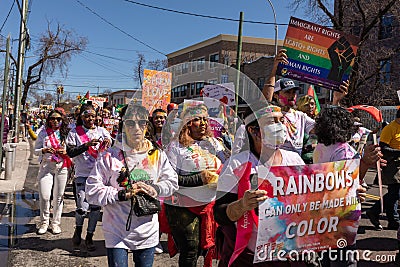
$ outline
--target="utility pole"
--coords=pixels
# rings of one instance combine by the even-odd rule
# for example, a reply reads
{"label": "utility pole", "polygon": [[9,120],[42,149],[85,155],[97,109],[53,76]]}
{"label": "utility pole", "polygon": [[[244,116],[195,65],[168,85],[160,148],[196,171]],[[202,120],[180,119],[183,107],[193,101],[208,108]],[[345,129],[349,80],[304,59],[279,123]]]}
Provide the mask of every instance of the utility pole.
{"label": "utility pole", "polygon": [[20,25],[19,50],[18,48],[18,63],[16,75],[16,79],[14,99],[14,115],[13,120],[14,118],[15,137],[13,142],[18,142],[19,136],[19,129],[20,107],[21,98],[22,84],[23,70],[24,66],[25,48],[27,33],[27,28],[26,24],[27,20],[28,4],[28,0],[22,0],[22,5]]}
{"label": "utility pole", "polygon": [[239,97],[240,77],[241,62],[242,44],[242,28],[244,17],[244,13],[242,12],[240,12],[240,18],[238,34],[237,54],[236,58],[237,58],[236,62],[237,74],[236,78],[235,95],[235,112],[236,114],[234,115],[238,116]]}
{"label": "utility pole", "polygon": [[[6,108],[7,98],[6,100],[8,84],[9,72],[9,63],[10,43],[10,34],[7,38],[6,47],[5,65],[4,76],[4,81],[2,99],[2,111],[1,120],[0,135],[1,141],[3,141],[4,126],[5,122],[6,110],[8,109]],[[2,147],[3,142],[1,142],[0,149],[0,167],[2,166],[3,160],[3,145]]]}

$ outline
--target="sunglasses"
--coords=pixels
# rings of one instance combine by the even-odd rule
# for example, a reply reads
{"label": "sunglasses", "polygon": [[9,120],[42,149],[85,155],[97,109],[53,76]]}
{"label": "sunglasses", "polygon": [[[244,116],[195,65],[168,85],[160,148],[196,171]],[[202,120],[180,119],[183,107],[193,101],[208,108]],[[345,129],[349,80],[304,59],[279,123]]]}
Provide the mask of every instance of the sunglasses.
{"label": "sunglasses", "polygon": [[102,122],[102,119],[96,119],[97,122]]}
{"label": "sunglasses", "polygon": [[127,127],[135,127],[137,125],[142,128],[146,126],[147,124],[147,120],[134,120],[128,119],[130,120],[125,120],[124,123]]}
{"label": "sunglasses", "polygon": [[61,117],[50,117],[49,120],[51,121],[55,121],[55,120],[59,122],[63,120],[62,119]]}

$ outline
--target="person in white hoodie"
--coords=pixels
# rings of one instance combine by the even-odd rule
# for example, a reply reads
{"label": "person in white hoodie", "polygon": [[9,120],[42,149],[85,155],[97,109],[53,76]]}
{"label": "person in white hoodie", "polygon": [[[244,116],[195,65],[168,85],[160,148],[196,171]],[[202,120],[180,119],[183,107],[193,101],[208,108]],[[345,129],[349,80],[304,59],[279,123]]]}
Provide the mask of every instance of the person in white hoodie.
{"label": "person in white hoodie", "polygon": [[103,206],[103,231],[107,250],[108,266],[128,266],[128,250],[133,251],[133,259],[135,266],[144,267],[149,267],[153,265],[155,248],[159,242],[159,224],[157,214],[138,216],[132,212],[132,198],[138,193],[150,195],[155,198],[171,196],[178,188],[178,176],[170,164],[166,155],[156,144],[145,138],[146,131],[149,124],[148,117],[148,111],[142,106],[131,104],[122,110],[119,134],[114,145],[100,157],[86,181],[86,196],[90,204]]}

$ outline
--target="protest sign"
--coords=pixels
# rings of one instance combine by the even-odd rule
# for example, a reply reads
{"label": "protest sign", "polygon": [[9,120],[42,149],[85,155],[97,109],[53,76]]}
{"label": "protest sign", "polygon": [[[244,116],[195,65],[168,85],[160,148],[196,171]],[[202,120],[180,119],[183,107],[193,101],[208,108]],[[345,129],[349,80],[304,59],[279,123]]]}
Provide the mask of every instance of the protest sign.
{"label": "protest sign", "polygon": [[231,81],[231,83],[218,84],[212,85],[205,85],[203,89],[203,97],[205,97],[219,100],[219,101],[228,106],[234,106],[235,104],[235,90],[234,85]]}
{"label": "protest sign", "polygon": [[153,110],[160,108],[166,110],[168,103],[170,103],[171,95],[171,83],[172,73],[166,72],[144,69],[144,78],[142,86],[142,105],[152,114]]}
{"label": "protest sign", "polygon": [[361,212],[361,206],[356,196],[356,191],[359,185],[359,159],[298,166],[276,166],[269,168],[263,166],[258,168],[258,189],[267,191],[269,198],[259,205],[259,220],[254,262],[270,261],[288,257],[290,253],[315,252],[331,248],[338,248],[354,244]]}
{"label": "protest sign", "polygon": [[103,108],[103,103],[107,102],[107,98],[105,97],[89,96],[89,98],[85,101],[91,101],[93,106],[96,108],[100,108],[99,107]]}
{"label": "protest sign", "polygon": [[337,90],[342,82],[348,79],[357,53],[359,39],[355,36],[346,34],[342,32],[296,18],[291,16],[283,47],[287,50],[289,64],[279,64],[277,74],[285,77],[319,86],[333,90]]}

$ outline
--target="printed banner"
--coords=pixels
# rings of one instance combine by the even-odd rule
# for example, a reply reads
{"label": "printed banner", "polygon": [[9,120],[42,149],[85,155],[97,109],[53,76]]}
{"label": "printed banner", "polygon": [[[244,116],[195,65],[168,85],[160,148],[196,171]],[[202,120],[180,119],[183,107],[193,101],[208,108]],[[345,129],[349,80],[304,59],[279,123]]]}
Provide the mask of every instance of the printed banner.
{"label": "printed banner", "polygon": [[321,251],[321,250],[339,248],[354,244],[358,227],[358,223],[361,213],[361,206],[356,196],[356,191],[359,185],[359,159],[308,165],[283,167],[277,166],[269,168],[263,167],[258,167],[258,185],[260,190],[266,190],[269,198],[259,205],[259,222],[254,262],[272,261],[293,256],[293,253],[297,254]]}
{"label": "printed banner", "polygon": [[171,99],[171,83],[172,73],[166,72],[144,69],[144,78],[142,86],[142,105],[147,108],[147,109],[151,115],[154,109],[161,108],[166,110],[167,106]]}
{"label": "printed banner", "polygon": [[291,17],[284,42],[284,47],[287,51],[289,64],[279,64],[277,74],[285,77],[319,86],[333,90],[337,90],[342,82],[348,79],[357,53],[358,45],[359,41],[358,37],[351,35],[296,18]]}

